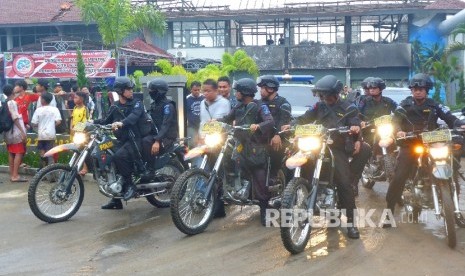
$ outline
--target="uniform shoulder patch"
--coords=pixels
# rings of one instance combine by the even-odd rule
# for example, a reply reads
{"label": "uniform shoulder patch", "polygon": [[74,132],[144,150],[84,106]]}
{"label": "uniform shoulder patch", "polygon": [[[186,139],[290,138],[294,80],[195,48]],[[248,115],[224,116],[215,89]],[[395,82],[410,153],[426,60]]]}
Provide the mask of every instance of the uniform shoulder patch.
{"label": "uniform shoulder patch", "polygon": [[282,104],[280,108],[283,109],[287,111],[291,111],[291,105],[289,103],[286,103]]}
{"label": "uniform shoulder patch", "polygon": [[267,105],[266,104],[262,104],[262,107],[261,105],[262,110],[265,115],[269,115],[271,113]]}
{"label": "uniform shoulder patch", "polygon": [[169,115],[170,113],[170,107],[168,104],[164,106],[164,115]]}
{"label": "uniform shoulder patch", "polygon": [[141,102],[139,101],[137,101],[134,106],[134,108],[140,108],[141,106]]}
{"label": "uniform shoulder patch", "polygon": [[450,112],[450,108],[444,105],[440,104],[437,106],[445,113],[446,113]]}

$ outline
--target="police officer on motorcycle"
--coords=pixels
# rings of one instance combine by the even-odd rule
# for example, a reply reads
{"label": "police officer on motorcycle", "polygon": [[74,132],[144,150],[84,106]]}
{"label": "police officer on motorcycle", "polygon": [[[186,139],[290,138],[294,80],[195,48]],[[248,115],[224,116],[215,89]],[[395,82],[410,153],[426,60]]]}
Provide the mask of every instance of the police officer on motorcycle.
{"label": "police officer on motorcycle", "polygon": [[[123,188],[124,194],[122,199],[127,200],[135,196],[136,188],[132,180],[132,176],[134,165],[138,157],[136,152],[140,146],[140,133],[138,125],[144,120],[144,115],[145,110],[141,101],[133,99],[133,92],[134,84],[128,77],[116,77],[113,90],[119,95],[119,101],[114,103],[109,109],[107,117],[103,119],[95,120],[94,124],[112,124],[115,135],[119,142],[118,148],[113,157],[113,161],[119,174],[123,177]],[[100,207],[103,209],[122,209],[123,205],[120,199],[112,199],[109,203]]]}
{"label": "police officer on motorcycle", "polygon": [[[437,120],[440,118],[447,123],[448,127],[451,128],[460,126],[465,129],[465,122],[461,121],[451,113],[449,109],[441,104],[437,103],[432,99],[428,97],[428,91],[433,87],[433,83],[428,75],[421,73],[413,76],[409,83],[409,87],[413,94],[401,102],[395,113],[395,119],[397,131],[397,137],[406,137],[406,132],[417,131],[430,131],[438,128]],[[389,186],[386,197],[387,207],[394,213],[396,203],[400,201],[408,175],[415,165],[415,156],[409,147],[401,145],[400,147],[395,170],[395,174]],[[392,227],[391,222],[385,222],[383,226],[385,228]]]}
{"label": "police officer on motorcycle", "polygon": [[[396,103],[390,98],[382,96],[382,92],[386,87],[385,81],[378,77],[370,77],[365,79],[363,84],[368,90],[369,95],[366,96],[361,99],[358,104],[358,108],[362,117],[362,128],[364,128],[367,122],[384,115],[389,115],[394,112],[397,107],[397,103]],[[380,152],[379,146],[377,144],[373,144],[374,139],[373,137],[373,133],[364,133],[364,137],[366,142],[372,144],[373,150],[375,154]],[[379,165],[378,169],[381,167]]]}
{"label": "police officer on motorcycle", "polygon": [[[274,121],[268,106],[260,101],[253,98],[257,90],[257,85],[255,81],[247,78],[243,78],[234,83],[233,87],[236,91],[236,96],[238,103],[231,111],[228,115],[218,120],[226,123],[231,124],[235,121],[235,125],[249,125],[253,135],[248,134],[244,135],[238,135],[237,138],[244,148],[256,144],[267,145],[273,133]],[[259,200],[260,204],[260,216],[262,225],[265,225],[266,208],[268,207],[268,201],[270,198],[267,188],[266,181],[266,156],[264,156],[263,165],[249,166],[242,164],[242,169],[246,169],[250,171],[253,180],[255,191],[255,198]],[[244,156],[245,160],[250,156]]]}
{"label": "police officer on motorcycle", "polygon": [[320,79],[315,85],[313,91],[320,95],[323,101],[319,102],[304,114],[296,119],[296,124],[308,124],[316,121],[327,128],[332,128],[346,126],[350,127],[351,136],[347,137],[339,136],[334,137],[334,143],[330,146],[334,156],[335,165],[334,180],[338,188],[338,192],[341,208],[346,210],[347,222],[349,223],[347,229],[349,238],[355,239],[359,239],[359,232],[357,227],[353,225],[354,219],[354,211],[356,208],[354,195],[351,185],[351,179],[348,177],[351,173],[349,162],[349,157],[354,153],[355,141],[357,141],[360,130],[360,121],[357,108],[353,105],[344,100],[340,99],[339,94],[343,88],[342,82],[332,75],[327,75]]}
{"label": "police officer on motorcycle", "polygon": [[147,164],[148,174],[153,175],[155,169],[154,158],[155,155],[162,154],[173,145],[179,134],[177,118],[177,113],[175,103],[167,98],[166,94],[169,88],[167,83],[163,80],[159,79],[151,80],[147,85],[150,97],[153,101],[150,108],[149,112],[156,128],[156,131],[142,139],[143,157]]}
{"label": "police officer on motorcycle", "polygon": [[262,103],[267,105],[273,118],[275,125],[275,132],[270,144],[272,148],[270,152],[271,178],[275,179],[280,168],[285,152],[285,144],[283,147],[283,141],[278,133],[283,125],[286,125],[290,123],[292,119],[290,103],[282,96],[278,95],[279,85],[278,79],[272,75],[265,75],[258,78],[257,84],[260,88]]}
{"label": "police officer on motorcycle", "polygon": [[369,89],[367,85],[373,78],[374,77],[367,77],[361,82],[361,86],[363,90],[364,94],[358,96],[355,102],[356,106],[358,106],[361,101],[370,95],[370,93]]}

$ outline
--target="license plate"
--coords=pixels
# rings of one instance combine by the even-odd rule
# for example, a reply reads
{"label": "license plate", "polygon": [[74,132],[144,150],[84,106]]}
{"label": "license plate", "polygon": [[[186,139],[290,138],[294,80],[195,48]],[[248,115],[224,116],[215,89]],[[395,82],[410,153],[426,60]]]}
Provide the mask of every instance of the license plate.
{"label": "license plate", "polygon": [[380,117],[379,117],[375,119],[374,120],[374,125],[377,126],[385,124],[390,124],[392,121],[392,117],[389,115],[385,115]]}
{"label": "license plate", "polygon": [[451,141],[452,138],[451,131],[447,129],[443,130],[439,130],[435,131],[425,132],[421,134],[423,142],[424,143],[425,143],[446,142]]}
{"label": "license plate", "polygon": [[223,128],[221,122],[206,122],[201,129],[201,132],[204,134],[208,134],[221,133]]}
{"label": "license plate", "polygon": [[295,131],[295,136],[297,137],[314,136],[318,136],[322,134],[324,129],[325,128],[321,125],[313,124],[309,124],[305,125],[297,125]]}

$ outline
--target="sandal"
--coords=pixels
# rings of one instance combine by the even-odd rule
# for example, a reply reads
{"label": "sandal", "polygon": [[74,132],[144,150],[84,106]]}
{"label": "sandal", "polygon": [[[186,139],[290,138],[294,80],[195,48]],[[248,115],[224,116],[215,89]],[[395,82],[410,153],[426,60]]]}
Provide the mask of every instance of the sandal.
{"label": "sandal", "polygon": [[29,180],[25,178],[19,177],[21,178],[15,179],[10,179],[11,182],[28,182]]}

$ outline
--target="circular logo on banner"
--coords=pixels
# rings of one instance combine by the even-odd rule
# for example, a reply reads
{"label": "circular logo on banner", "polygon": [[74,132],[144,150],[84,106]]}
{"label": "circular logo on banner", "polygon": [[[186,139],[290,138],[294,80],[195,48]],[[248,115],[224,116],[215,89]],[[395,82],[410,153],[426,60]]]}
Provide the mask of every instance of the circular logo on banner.
{"label": "circular logo on banner", "polygon": [[28,76],[34,71],[35,67],[33,58],[27,55],[21,55],[16,57],[15,57],[13,61],[13,69],[16,74],[22,77]]}

